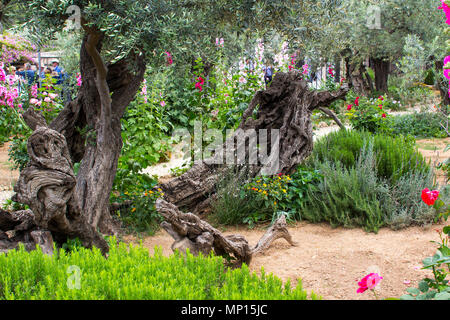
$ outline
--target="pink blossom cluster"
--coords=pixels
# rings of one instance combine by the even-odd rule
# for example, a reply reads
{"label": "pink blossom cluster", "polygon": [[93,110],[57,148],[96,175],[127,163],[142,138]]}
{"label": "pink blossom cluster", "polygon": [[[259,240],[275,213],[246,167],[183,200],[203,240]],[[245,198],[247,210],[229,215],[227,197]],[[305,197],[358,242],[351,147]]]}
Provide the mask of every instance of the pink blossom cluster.
{"label": "pink blossom cluster", "polygon": [[223,49],[224,45],[224,39],[222,38],[218,39],[220,38],[216,38],[216,46],[218,47],[222,47]]}
{"label": "pink blossom cluster", "polygon": [[[15,76],[10,75],[6,75],[4,68],[4,64],[0,62],[0,106],[8,105],[9,107],[14,108],[16,101],[19,97],[19,93],[18,88],[13,86],[17,81]],[[22,105],[18,103],[18,108],[22,110]]]}
{"label": "pink blossom cluster", "polygon": [[6,64],[10,64],[15,61],[25,59],[29,61],[33,61],[33,52],[37,48],[27,40],[23,38],[10,36],[7,34],[2,34],[0,37],[1,50],[0,57],[0,61]]}
{"label": "pink blossom cluster", "polygon": [[79,86],[79,88],[82,84],[82,78],[80,73],[77,73],[77,78],[76,76],[77,82],[77,86]]}

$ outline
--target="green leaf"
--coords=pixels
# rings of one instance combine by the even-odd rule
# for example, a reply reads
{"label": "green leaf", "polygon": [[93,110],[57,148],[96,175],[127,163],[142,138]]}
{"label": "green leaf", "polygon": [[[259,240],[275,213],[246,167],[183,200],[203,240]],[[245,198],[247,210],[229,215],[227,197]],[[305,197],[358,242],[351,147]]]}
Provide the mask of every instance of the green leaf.
{"label": "green leaf", "polygon": [[410,295],[404,294],[406,295],[402,295],[400,298],[400,300],[415,300],[415,297],[414,297]]}
{"label": "green leaf", "polygon": [[443,232],[448,235],[450,235],[450,226],[447,226],[443,228]]}
{"label": "green leaf", "polygon": [[427,283],[428,282],[422,281],[420,282],[418,287],[420,291],[424,293],[428,291],[429,289],[429,287]]}
{"label": "green leaf", "polygon": [[420,294],[420,290],[416,288],[407,288],[406,291],[411,294],[414,295],[418,295]]}
{"label": "green leaf", "polygon": [[446,292],[440,292],[442,293],[437,293],[434,298],[436,300],[450,300],[450,293]]}

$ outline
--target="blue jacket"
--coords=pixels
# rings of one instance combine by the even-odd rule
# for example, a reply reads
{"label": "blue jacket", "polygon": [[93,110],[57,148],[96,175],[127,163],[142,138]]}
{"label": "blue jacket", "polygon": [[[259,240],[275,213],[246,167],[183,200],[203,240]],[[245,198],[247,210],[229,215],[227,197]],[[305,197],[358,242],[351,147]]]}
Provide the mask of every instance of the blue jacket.
{"label": "blue jacket", "polygon": [[32,85],[35,80],[35,72],[32,70],[28,70],[24,71],[17,71],[16,74],[17,75],[24,77],[27,80],[28,84],[28,85]]}

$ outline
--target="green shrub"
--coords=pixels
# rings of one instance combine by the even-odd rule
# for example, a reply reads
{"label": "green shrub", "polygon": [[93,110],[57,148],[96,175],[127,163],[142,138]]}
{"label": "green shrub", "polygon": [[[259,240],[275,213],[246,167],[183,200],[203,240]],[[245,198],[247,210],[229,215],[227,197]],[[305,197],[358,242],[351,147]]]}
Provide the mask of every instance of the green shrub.
{"label": "green shrub", "polygon": [[161,195],[162,191],[154,190],[158,182],[157,178],[140,173],[142,169],[138,163],[129,162],[127,166],[130,170],[119,168],[116,175],[112,192],[110,197],[110,201],[120,208],[116,213],[115,217],[120,219],[124,228],[133,233],[146,233],[150,235],[154,234],[159,228],[162,217],[156,210],[155,205],[156,199]]}
{"label": "green shrub", "polygon": [[296,213],[301,207],[305,199],[305,195],[309,187],[314,189],[314,184],[318,183],[322,176],[315,170],[303,167],[298,167],[296,171],[291,175],[259,176],[251,179],[247,182],[243,179],[240,180],[235,178],[227,179],[217,188],[217,197],[213,204],[213,215],[217,222],[224,224],[239,224],[246,223],[252,227],[259,222],[264,222],[273,221],[275,216],[274,214],[283,212],[290,220],[294,219]]}
{"label": "green shrub", "polygon": [[383,214],[380,203],[378,199],[379,195],[387,193],[388,187],[384,184],[379,184],[375,169],[376,161],[373,153],[365,154],[363,151],[364,157],[359,158],[355,165],[347,169],[345,165],[338,161],[333,163],[327,160],[316,164],[316,168],[321,172],[324,177],[323,181],[318,185],[317,190],[308,190],[307,197],[309,200],[302,210],[300,216],[301,218],[315,223],[325,221],[329,222],[332,226],[357,227],[362,227],[368,231],[377,231],[383,224]]}
{"label": "green shrub", "polygon": [[[302,288],[300,280],[296,288],[291,288],[289,280],[284,286],[281,280],[272,274],[266,275],[263,270],[261,276],[251,273],[247,266],[234,270],[225,269],[222,257],[204,256],[195,257],[188,253],[186,257],[178,253],[168,257],[163,256],[159,248],[154,256],[150,256],[147,247],[111,243],[110,251],[107,259],[96,249],[74,248],[69,252],[60,250],[52,256],[44,255],[40,249],[28,253],[22,248],[16,251],[10,251],[8,255],[0,254],[0,300],[150,300],[239,300],[243,299],[266,300],[280,300],[284,299],[305,300],[309,297]],[[312,292],[310,298],[317,299],[319,298]]]}
{"label": "green shrub", "polygon": [[219,182],[216,188],[217,192],[212,204],[212,208],[211,217],[214,222],[225,225],[237,225],[245,223],[252,225],[252,223],[270,220],[273,210],[271,206],[260,206],[260,202],[257,195],[253,193],[246,193],[243,187],[249,180],[248,175],[235,175],[234,169],[230,169],[225,175],[223,179]]}
{"label": "green shrub", "polygon": [[310,166],[327,161],[335,162],[339,161],[347,168],[352,168],[356,163],[360,155],[361,149],[371,141],[373,141],[373,145],[376,156],[377,173],[378,177],[385,178],[393,182],[397,181],[401,177],[407,174],[428,172],[430,169],[424,158],[415,148],[415,141],[411,137],[397,136],[393,137],[382,134],[372,135],[371,133],[352,130],[339,130],[328,135],[318,140],[315,145],[311,156],[307,162]]}
{"label": "green shrub", "polygon": [[444,131],[441,125],[445,119],[443,115],[436,113],[421,112],[423,113],[417,113],[392,117],[390,119],[390,123],[389,125],[392,129],[392,135],[398,135],[400,134],[405,135],[411,135],[417,138],[443,138],[447,137],[445,130]]}
{"label": "green shrub", "polygon": [[[366,230],[377,232],[380,227],[387,226],[397,229],[413,225],[430,224],[437,215],[423,203],[420,196],[424,188],[434,185],[434,174],[432,170],[417,170],[412,167],[408,174],[399,174],[397,179],[387,179],[379,171],[380,153],[392,160],[396,157],[380,151],[380,146],[376,147],[377,139],[370,139],[368,143],[364,145],[354,164],[350,166],[331,158],[314,162],[314,168],[318,169],[325,178],[315,189],[310,189],[307,194],[308,201],[301,211],[301,218],[314,222],[327,221],[333,226],[362,227]],[[383,171],[387,167],[381,167]]]}

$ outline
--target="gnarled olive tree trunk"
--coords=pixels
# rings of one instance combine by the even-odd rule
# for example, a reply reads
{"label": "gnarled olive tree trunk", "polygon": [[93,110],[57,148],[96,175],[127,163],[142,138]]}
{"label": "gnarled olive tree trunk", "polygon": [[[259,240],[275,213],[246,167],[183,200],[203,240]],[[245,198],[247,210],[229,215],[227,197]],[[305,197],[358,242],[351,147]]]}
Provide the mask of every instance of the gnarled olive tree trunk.
{"label": "gnarled olive tree trunk", "polygon": [[[31,160],[27,168],[21,172],[15,195],[16,201],[30,205],[33,224],[29,229],[27,234],[35,230],[49,230],[56,242],[64,242],[69,238],[79,237],[85,247],[97,246],[105,253],[108,249],[107,243],[97,231],[108,234],[116,234],[118,230],[109,212],[109,200],[117,168],[117,163],[122,147],[121,128],[120,121],[128,105],[134,98],[143,79],[146,67],[143,54],[132,54],[114,64],[106,65],[100,54],[102,49],[103,33],[84,25],[85,32],[80,53],[80,64],[83,83],[75,100],[68,103],[52,123],[48,126],[42,117],[31,109],[26,113],[27,123],[34,131],[28,142],[28,150]],[[11,248],[15,246],[13,242],[30,239],[28,235],[17,238],[10,238],[8,244]],[[76,177],[73,171],[73,163],[81,163]],[[11,225],[2,226],[0,220],[0,230],[6,233]]]}
{"label": "gnarled olive tree trunk", "polygon": [[[212,249],[217,255],[233,256],[237,264],[245,263],[249,264],[253,255],[266,249],[276,239],[285,238],[291,245],[295,245],[288,231],[283,216],[271,227],[254,248],[250,248],[246,239],[239,235],[225,236],[194,214],[181,212],[178,207],[200,214],[208,210],[210,201],[214,195],[217,184],[224,177],[230,166],[236,169],[236,174],[251,177],[261,174],[291,173],[313,150],[313,134],[311,117],[313,110],[325,107],[337,99],[345,97],[348,88],[344,87],[335,92],[310,90],[306,82],[300,78],[300,74],[293,73],[278,73],[267,90],[257,92],[244,114],[238,130],[228,138],[220,150],[225,152],[217,152],[213,157],[197,163],[185,174],[161,185],[165,196],[157,201],[156,207],[166,220],[161,225],[175,240],[172,249],[189,250],[195,254],[200,252],[209,253]],[[245,151],[245,161],[249,161],[252,156],[249,131],[264,131],[268,133],[272,129],[278,130],[278,139],[272,139],[269,134],[267,149],[263,152],[271,156],[263,158],[257,149],[256,163],[249,162],[238,164],[238,155],[241,149]],[[222,164],[221,160],[229,154],[233,155],[231,164],[229,159]],[[267,159],[273,160],[276,165],[270,165],[267,172]],[[260,139],[256,141],[259,146],[267,142]]]}
{"label": "gnarled olive tree trunk", "polygon": [[[161,185],[167,201],[181,208],[197,213],[201,213],[207,210],[211,196],[215,191],[216,185],[230,167],[235,165],[249,172],[250,176],[255,176],[264,172],[268,168],[259,153],[257,163],[251,163],[238,164],[236,157],[238,150],[246,150],[246,161],[249,160],[249,139],[241,138],[253,130],[257,133],[265,129],[267,133],[267,141],[258,141],[258,146],[267,142],[267,154],[273,155],[277,166],[272,174],[279,173],[291,173],[313,150],[313,130],[311,116],[314,110],[327,106],[332,102],[347,95],[348,88],[344,87],[334,92],[310,90],[306,81],[302,80],[298,74],[293,73],[278,73],[267,90],[257,92],[244,114],[238,129],[227,141],[223,146],[224,154],[234,154],[235,158],[233,164],[226,160],[221,162],[226,164],[215,164],[221,161],[204,161],[197,163],[186,173]],[[272,129],[279,130],[279,139],[273,143],[270,133]],[[221,157],[222,153],[216,156]]]}

